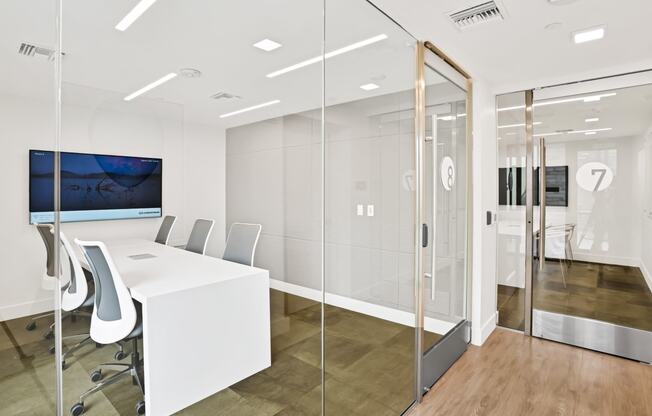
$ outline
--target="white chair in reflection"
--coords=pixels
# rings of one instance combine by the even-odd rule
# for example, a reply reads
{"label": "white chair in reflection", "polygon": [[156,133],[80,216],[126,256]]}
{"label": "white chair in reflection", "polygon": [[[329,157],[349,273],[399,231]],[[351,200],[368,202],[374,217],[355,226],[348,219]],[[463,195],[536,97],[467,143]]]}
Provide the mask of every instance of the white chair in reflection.
{"label": "white chair in reflection", "polygon": [[[574,224],[564,224],[560,225],[552,225],[545,228],[546,243],[550,241],[561,240],[563,243],[563,255],[558,255],[559,262],[562,275],[562,280],[564,287],[567,287],[566,274],[567,274],[568,262],[572,265],[573,260],[572,239],[576,225]],[[538,230],[535,235],[538,244],[540,244],[540,233]],[[545,259],[539,259],[539,261],[545,261]]]}
{"label": "white chair in reflection", "polygon": [[[35,224],[36,228],[42,240],[46,250],[46,263],[45,272],[42,278],[42,288],[48,290],[54,290],[58,283],[55,275],[54,266],[54,228],[52,224]],[[26,328],[27,331],[31,331],[37,328],[37,321],[47,318],[54,318],[54,312],[47,313],[32,317]],[[54,324],[52,323],[44,334],[44,338],[48,339],[52,338],[53,334]]]}
{"label": "white chair in reflection", "polygon": [[230,228],[227,239],[225,248],[222,259],[250,266],[253,266],[256,247],[262,228],[262,224],[233,223]]}

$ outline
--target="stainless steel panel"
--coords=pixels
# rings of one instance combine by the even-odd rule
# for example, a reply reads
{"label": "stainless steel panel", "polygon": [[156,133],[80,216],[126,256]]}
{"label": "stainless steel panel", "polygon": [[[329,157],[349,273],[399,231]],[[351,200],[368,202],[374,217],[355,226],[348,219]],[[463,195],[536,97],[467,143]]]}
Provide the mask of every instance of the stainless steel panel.
{"label": "stainless steel panel", "polygon": [[468,345],[470,330],[468,321],[463,321],[446,334],[440,341],[424,354],[423,361],[423,372],[421,376],[422,384],[422,389],[421,394],[425,394],[430,388],[455,362],[466,350]]}
{"label": "stainless steel panel", "polygon": [[606,322],[534,309],[533,314],[533,330],[532,335],[543,338],[631,359],[648,363],[652,363],[652,332],[637,329],[613,324]]}

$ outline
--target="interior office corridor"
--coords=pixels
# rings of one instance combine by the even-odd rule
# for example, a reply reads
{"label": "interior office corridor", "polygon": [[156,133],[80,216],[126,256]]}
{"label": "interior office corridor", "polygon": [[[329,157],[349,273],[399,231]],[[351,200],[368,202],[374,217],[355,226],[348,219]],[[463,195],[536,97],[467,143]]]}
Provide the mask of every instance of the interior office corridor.
{"label": "interior office corridor", "polygon": [[246,0],[238,2],[147,0],[5,0],[0,7],[0,148],[4,163],[0,183],[4,195],[0,225],[0,415],[230,415],[240,416],[415,415],[652,415],[652,187],[652,33],[646,20],[652,9],[647,0],[631,0],[627,10],[607,0],[440,0]]}

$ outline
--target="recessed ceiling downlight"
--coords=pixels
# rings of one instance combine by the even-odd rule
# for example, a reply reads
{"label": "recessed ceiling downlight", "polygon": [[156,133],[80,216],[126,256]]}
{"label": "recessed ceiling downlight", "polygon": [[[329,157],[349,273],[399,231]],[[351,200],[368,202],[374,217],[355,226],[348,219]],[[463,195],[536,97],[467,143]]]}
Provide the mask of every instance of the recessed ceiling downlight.
{"label": "recessed ceiling downlight", "polygon": [[605,26],[600,26],[573,32],[572,37],[573,35],[573,40],[575,44],[579,44],[593,41],[598,40],[604,38],[605,34]]}
{"label": "recessed ceiling downlight", "polygon": [[186,78],[197,78],[201,77],[202,73],[198,70],[193,68],[181,68],[179,71],[179,75]]}

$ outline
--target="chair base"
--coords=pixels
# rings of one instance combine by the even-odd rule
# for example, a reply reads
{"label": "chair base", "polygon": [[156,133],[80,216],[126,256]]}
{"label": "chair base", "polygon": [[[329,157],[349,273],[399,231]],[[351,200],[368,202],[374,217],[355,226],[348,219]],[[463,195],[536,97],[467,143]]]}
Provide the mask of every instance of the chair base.
{"label": "chair base", "polygon": [[[131,361],[129,364],[125,363],[112,362],[100,364],[96,370],[91,373],[91,381],[98,383],[85,392],[80,395],[79,402],[74,404],[69,411],[72,416],[80,416],[85,410],[84,400],[91,395],[100,391],[106,387],[111,385],[130,375],[133,384],[138,386],[144,396],[145,392],[144,387],[143,364],[138,351],[138,347],[137,338],[133,338],[132,343]],[[102,380],[102,367],[122,367],[123,369],[106,379]],[[136,410],[138,414],[145,414],[145,406],[144,401],[140,400],[136,405]]]}

